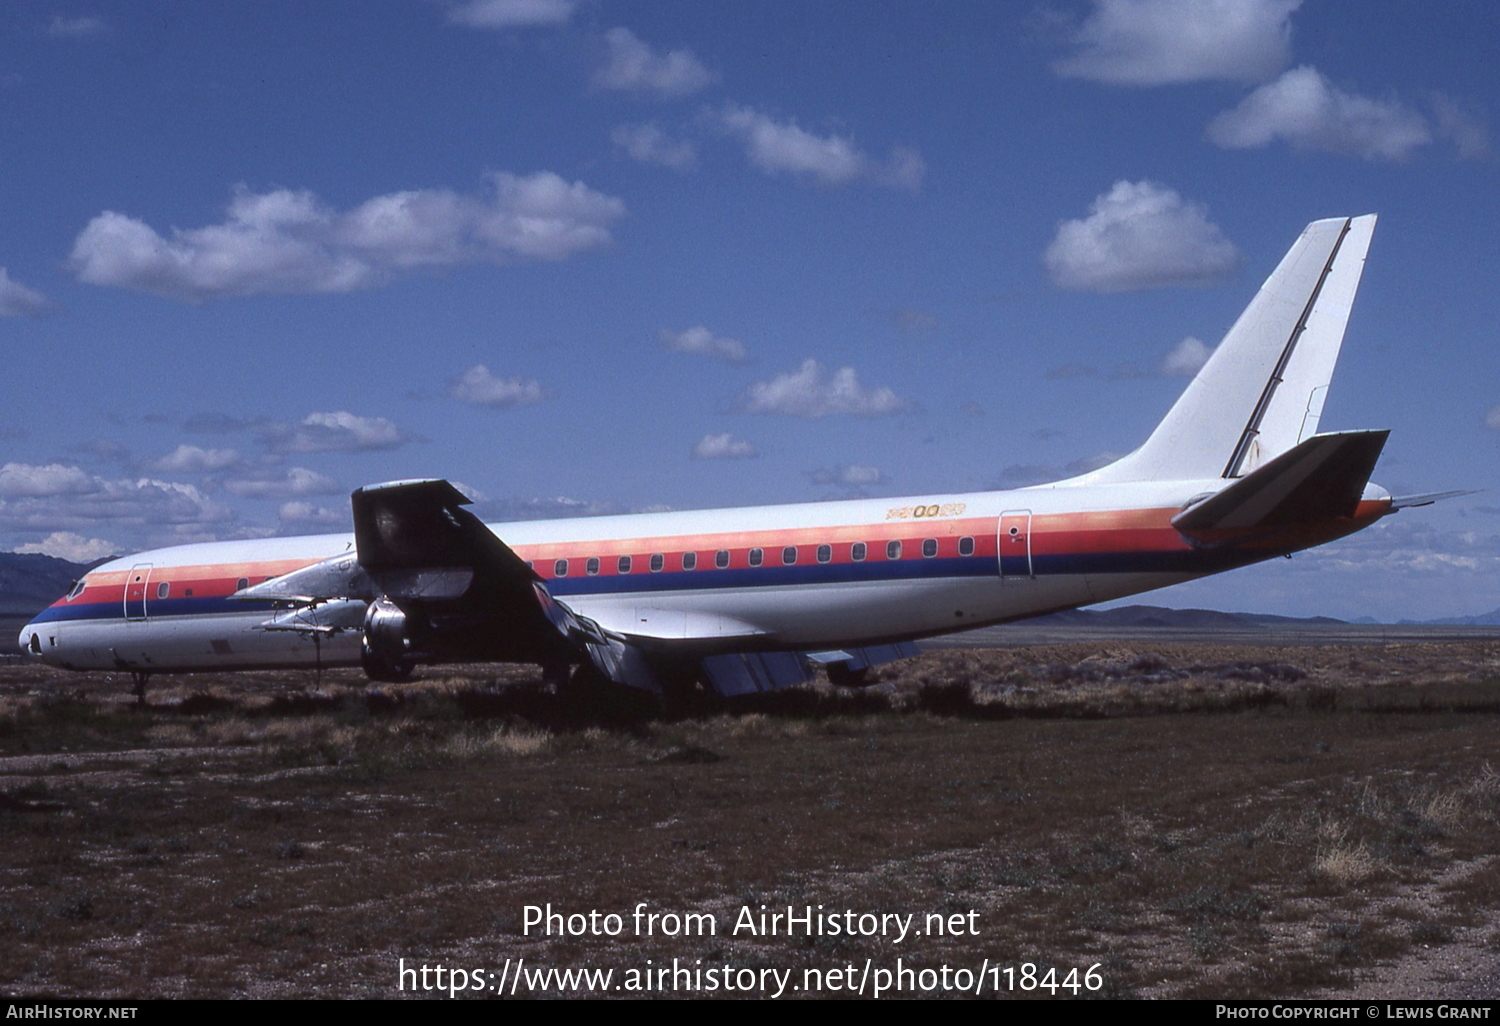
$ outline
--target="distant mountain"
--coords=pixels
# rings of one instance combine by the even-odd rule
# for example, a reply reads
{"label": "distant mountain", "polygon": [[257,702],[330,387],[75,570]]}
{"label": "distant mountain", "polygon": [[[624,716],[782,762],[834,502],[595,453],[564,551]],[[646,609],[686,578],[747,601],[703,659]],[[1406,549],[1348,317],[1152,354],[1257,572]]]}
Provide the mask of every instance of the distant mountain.
{"label": "distant mountain", "polygon": [[1029,624],[1040,625],[1113,627],[1227,628],[1253,626],[1285,626],[1295,624],[1340,624],[1346,621],[1328,617],[1303,618],[1251,613],[1236,613],[1199,609],[1179,609],[1142,605],[1132,605],[1105,610],[1079,609],[1060,612],[1028,620]]}
{"label": "distant mountain", "polygon": [[1491,626],[1500,625],[1500,608],[1490,612],[1468,617],[1456,617],[1428,620],[1402,620],[1398,623],[1405,625],[1452,625]]}
{"label": "distant mountain", "polygon": [[64,594],[73,582],[98,563],[75,563],[47,555],[0,552],[0,616],[29,618],[47,607]]}

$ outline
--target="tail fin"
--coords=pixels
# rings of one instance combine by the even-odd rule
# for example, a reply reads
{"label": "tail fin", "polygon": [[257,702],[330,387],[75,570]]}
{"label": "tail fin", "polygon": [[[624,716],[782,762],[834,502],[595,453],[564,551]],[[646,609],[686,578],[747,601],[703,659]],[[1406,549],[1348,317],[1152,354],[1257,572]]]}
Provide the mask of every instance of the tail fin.
{"label": "tail fin", "polygon": [[1239,479],[1315,434],[1376,220],[1376,215],[1311,222],[1144,445],[1117,462],[1085,476],[1087,483],[1224,478]]}

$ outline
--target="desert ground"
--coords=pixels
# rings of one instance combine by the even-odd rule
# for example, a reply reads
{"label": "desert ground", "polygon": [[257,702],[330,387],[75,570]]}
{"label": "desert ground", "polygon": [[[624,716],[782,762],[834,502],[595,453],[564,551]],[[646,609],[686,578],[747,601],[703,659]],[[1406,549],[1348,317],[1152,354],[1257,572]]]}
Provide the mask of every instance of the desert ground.
{"label": "desert ground", "polygon": [[[0,993],[127,997],[443,997],[401,967],[464,968],[467,996],[574,994],[724,996],[687,977],[644,990],[661,967],[750,969],[783,997],[822,995],[904,965],[917,995],[957,996],[965,978],[997,997],[1495,997],[1500,984],[1500,642],[1490,638],[1281,645],[1119,638],[995,648],[943,648],[882,669],[879,684],[854,692],[820,684],[673,717],[571,714],[527,667],[429,667],[412,683],[372,687],[356,671],[158,677],[138,709],[124,675],[79,675],[22,664],[0,665]],[[762,911],[886,917],[882,932],[765,935],[732,928]],[[521,973],[528,969],[613,969],[607,987]],[[550,907],[580,928],[528,926],[527,906]],[[583,924],[590,911],[621,916],[617,935]],[[632,913],[660,914],[644,937]],[[923,987],[946,965],[952,986]]]}

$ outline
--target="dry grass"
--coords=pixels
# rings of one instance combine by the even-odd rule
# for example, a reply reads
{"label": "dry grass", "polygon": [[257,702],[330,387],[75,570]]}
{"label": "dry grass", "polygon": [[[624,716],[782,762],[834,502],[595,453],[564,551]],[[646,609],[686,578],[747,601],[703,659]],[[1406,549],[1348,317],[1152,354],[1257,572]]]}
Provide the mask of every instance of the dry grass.
{"label": "dry grass", "polygon": [[[799,969],[857,962],[1103,964],[1109,995],[1230,997],[1337,991],[1416,949],[1490,943],[1500,930],[1500,777],[1485,757],[1500,748],[1495,646],[1264,650],[1185,646],[1150,651],[1114,646],[940,653],[885,669],[880,686],[854,694],[822,686],[757,699],[709,716],[607,726],[570,721],[552,696],[518,673],[483,666],[373,690],[336,674],[316,688],[301,674],[163,681],[146,712],[131,711],[126,681],[0,670],[0,830],[8,857],[0,872],[1,987],[12,994],[390,996],[396,957],[495,966],[507,957],[620,966],[675,957]],[[627,912],[642,900],[657,910],[714,912],[727,925],[745,903],[945,914],[977,911],[979,937],[875,938],[539,938],[520,935],[524,904]]]}

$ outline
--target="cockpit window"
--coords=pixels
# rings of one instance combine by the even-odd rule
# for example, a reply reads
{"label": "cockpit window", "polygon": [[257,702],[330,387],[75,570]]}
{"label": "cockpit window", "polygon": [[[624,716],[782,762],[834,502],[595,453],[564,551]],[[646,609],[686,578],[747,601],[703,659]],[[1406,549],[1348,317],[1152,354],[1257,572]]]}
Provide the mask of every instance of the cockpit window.
{"label": "cockpit window", "polygon": [[81,595],[85,589],[86,585],[85,581],[81,579],[74,583],[68,592],[65,597],[65,601],[71,601]]}

